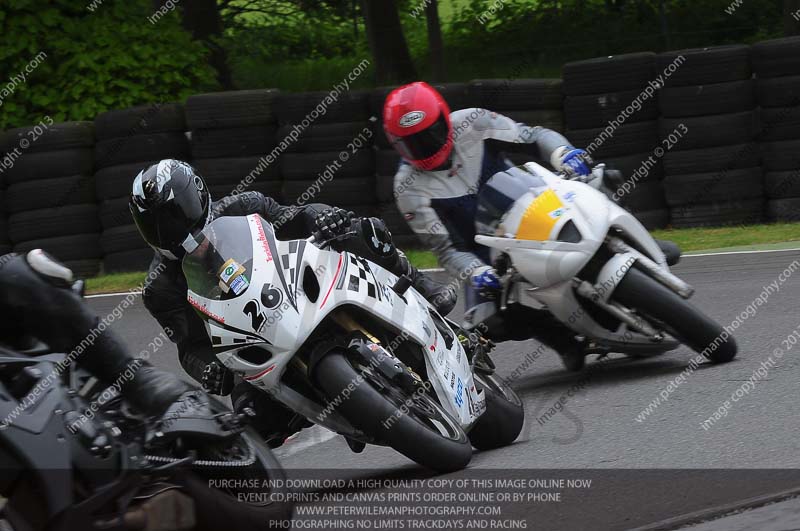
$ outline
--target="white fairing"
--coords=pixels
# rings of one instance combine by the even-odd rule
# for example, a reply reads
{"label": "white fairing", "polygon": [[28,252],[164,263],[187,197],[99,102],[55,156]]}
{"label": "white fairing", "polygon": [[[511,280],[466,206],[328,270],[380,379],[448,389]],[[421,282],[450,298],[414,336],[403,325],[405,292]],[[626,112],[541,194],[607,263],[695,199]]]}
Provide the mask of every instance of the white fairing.
{"label": "white fairing", "polygon": [[[451,338],[445,338],[437,328],[430,313],[435,311],[421,295],[411,288],[401,297],[391,289],[398,278],[375,264],[355,255],[320,248],[304,240],[283,241],[276,239],[271,225],[257,215],[249,215],[247,219],[253,242],[253,263],[248,288],[235,298],[224,300],[205,299],[190,289],[188,295],[193,306],[210,318],[206,320],[208,333],[218,351],[227,347],[231,349],[217,354],[220,361],[254,385],[265,390],[295,410],[299,410],[298,394],[280,382],[287,365],[312,333],[337,307],[348,305],[364,308],[396,332],[405,332],[408,338],[423,347],[429,378],[444,407],[465,427],[471,425],[485,409],[484,393],[476,390],[468,361],[462,346],[449,328]],[[261,346],[274,354],[267,363],[256,365],[238,357],[237,352],[242,346]],[[301,412],[315,422],[335,428],[336,415],[312,415],[318,411],[306,410]],[[302,285],[311,286],[305,294]],[[311,274],[316,280],[306,279]]]}
{"label": "white fairing", "polygon": [[[665,257],[655,241],[634,216],[608,199],[605,194],[584,183],[562,179],[536,163],[527,163],[525,169],[541,178],[544,186],[520,196],[509,209],[501,221],[497,236],[478,235],[475,242],[508,254],[515,269],[525,281],[513,285],[511,299],[533,307],[545,306],[555,317],[578,333],[590,338],[612,342],[622,341],[626,328],[611,332],[597,323],[581,306],[575,293],[573,280],[599,250],[612,228],[619,230],[663,270],[669,272]],[[601,270],[596,287],[602,286],[601,295],[607,301],[619,282],[636,259],[637,255],[621,253],[613,257]],[[530,206],[547,191],[553,209],[539,227],[540,236],[532,239],[519,236],[524,230],[525,216],[530,214]],[[574,224],[581,236],[579,244],[557,241],[562,230],[570,221]],[[625,335],[625,342],[629,344],[636,342]]]}

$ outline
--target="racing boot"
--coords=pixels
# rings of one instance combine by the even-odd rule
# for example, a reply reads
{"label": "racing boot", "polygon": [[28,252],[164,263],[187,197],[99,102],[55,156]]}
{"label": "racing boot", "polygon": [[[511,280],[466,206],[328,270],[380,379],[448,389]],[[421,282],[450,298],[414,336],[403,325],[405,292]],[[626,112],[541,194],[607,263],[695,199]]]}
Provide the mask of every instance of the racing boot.
{"label": "racing boot", "polygon": [[506,311],[500,311],[491,315],[474,327],[479,330],[485,338],[497,343],[505,341],[522,341],[534,339],[558,353],[567,371],[576,372],[582,370],[585,364],[586,351],[584,342],[576,338],[574,332],[554,318],[548,311],[533,309],[516,303],[508,305]]}

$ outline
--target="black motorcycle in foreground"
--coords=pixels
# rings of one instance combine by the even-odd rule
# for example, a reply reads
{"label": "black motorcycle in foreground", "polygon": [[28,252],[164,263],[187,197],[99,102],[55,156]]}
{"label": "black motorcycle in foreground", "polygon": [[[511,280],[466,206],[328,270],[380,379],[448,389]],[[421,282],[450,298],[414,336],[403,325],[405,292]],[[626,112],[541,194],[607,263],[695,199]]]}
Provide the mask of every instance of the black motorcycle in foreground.
{"label": "black motorcycle in foreground", "polygon": [[[268,529],[270,522],[290,520],[293,508],[282,501],[288,498],[282,490],[270,487],[285,484],[283,469],[245,420],[199,392],[186,395],[159,420],[151,420],[137,413],[122,397],[74,365],[66,364],[64,354],[40,354],[0,348],[0,529],[10,526],[15,531],[52,530],[99,530]],[[258,495],[246,495],[257,484]]]}

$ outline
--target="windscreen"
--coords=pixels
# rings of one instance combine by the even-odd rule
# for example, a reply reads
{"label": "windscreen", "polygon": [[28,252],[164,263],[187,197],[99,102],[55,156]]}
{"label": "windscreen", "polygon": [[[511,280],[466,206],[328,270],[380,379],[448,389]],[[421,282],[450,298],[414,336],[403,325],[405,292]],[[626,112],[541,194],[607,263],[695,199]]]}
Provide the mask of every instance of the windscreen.
{"label": "windscreen", "polygon": [[182,267],[189,289],[206,299],[225,300],[241,295],[249,286],[251,278],[253,258],[253,245],[248,221],[246,217],[221,217],[210,223],[196,238],[198,246],[184,257]]}
{"label": "windscreen", "polygon": [[529,192],[535,193],[545,188],[546,184],[542,178],[523,169],[515,167],[493,175],[481,189],[478,194],[478,204],[476,216],[476,229],[479,234],[490,235],[495,235],[495,230],[507,212],[521,196]]}

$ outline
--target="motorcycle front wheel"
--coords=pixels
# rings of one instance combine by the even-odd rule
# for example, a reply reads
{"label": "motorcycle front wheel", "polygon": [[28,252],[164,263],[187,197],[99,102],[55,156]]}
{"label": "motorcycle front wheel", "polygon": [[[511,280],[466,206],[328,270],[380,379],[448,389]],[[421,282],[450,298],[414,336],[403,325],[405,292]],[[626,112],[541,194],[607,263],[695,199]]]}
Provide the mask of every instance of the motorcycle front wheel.
{"label": "motorcycle front wheel", "polygon": [[687,301],[657,281],[638,269],[634,267],[628,271],[615,290],[613,296],[616,301],[663,325],[670,334],[698,353],[703,353],[711,362],[722,363],[731,361],[737,353],[737,345],[735,339],[730,335],[717,323]]}
{"label": "motorcycle front wheel", "polygon": [[289,491],[286,487],[286,474],[271,451],[252,428],[248,428],[238,439],[252,449],[255,459],[248,466],[237,466],[236,460],[229,461],[223,458],[220,466],[194,469],[180,480],[184,491],[194,500],[197,523],[196,531],[215,531],[221,529],[290,529],[293,512],[293,505]]}
{"label": "motorcycle front wheel", "polygon": [[342,351],[334,350],[323,357],[318,363],[315,370],[316,380],[331,405],[356,428],[377,440],[384,442],[402,454],[423,466],[439,472],[451,472],[465,468],[471,460],[472,450],[469,440],[458,422],[449,415],[436,400],[425,393],[408,394],[389,381],[374,369],[351,361]]}

